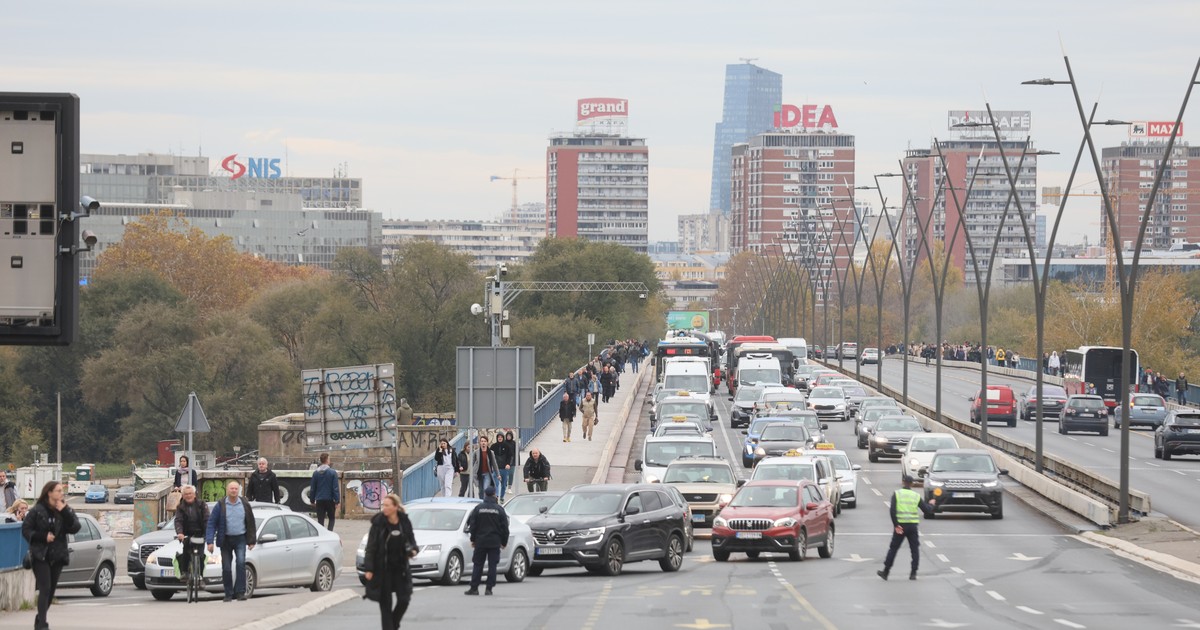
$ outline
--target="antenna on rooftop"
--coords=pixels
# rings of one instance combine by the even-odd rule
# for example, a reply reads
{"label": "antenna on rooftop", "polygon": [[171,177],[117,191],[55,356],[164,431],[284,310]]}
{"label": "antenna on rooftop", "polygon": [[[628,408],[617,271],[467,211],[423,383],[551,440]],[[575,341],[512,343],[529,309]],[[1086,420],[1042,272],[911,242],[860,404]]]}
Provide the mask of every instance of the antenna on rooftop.
{"label": "antenna on rooftop", "polygon": [[751,64],[754,61],[756,61],[760,58],[739,58],[739,60],[747,64]]}

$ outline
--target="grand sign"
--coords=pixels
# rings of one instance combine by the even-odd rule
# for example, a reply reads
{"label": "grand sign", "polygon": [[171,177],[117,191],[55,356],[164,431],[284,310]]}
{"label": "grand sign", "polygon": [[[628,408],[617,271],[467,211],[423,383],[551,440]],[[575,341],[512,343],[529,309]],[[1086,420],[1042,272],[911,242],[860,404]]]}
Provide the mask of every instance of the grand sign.
{"label": "grand sign", "polygon": [[830,105],[798,105],[783,104],[775,111],[773,124],[776,129],[789,129],[799,127],[805,129],[838,129],[838,123]]}
{"label": "grand sign", "polygon": [[627,131],[629,106],[627,99],[603,97],[583,98],[577,101],[577,117],[576,128],[584,131],[605,134],[622,135]]}

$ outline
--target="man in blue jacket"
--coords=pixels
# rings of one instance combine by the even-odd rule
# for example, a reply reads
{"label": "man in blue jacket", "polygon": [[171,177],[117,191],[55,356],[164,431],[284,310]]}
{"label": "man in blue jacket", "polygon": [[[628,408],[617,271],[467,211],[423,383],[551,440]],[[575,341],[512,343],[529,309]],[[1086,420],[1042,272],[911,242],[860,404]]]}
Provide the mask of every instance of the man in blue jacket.
{"label": "man in blue jacket", "polygon": [[316,520],[324,527],[326,515],[328,518],[328,530],[333,531],[334,527],[336,510],[340,502],[340,497],[337,472],[329,465],[330,453],[322,453],[319,460],[320,464],[313,474],[309,491],[309,498],[316,508]]}
{"label": "man in blue jacket", "polygon": [[[255,521],[250,503],[240,495],[240,484],[236,481],[230,481],[227,486],[227,495],[213,506],[209,519],[205,536],[208,551],[213,552],[215,542],[220,549],[222,560],[222,575],[224,590],[224,602],[231,602],[235,596],[239,601],[246,601],[246,578],[245,557],[247,549],[253,549],[256,543]],[[233,574],[236,570],[236,582]]]}

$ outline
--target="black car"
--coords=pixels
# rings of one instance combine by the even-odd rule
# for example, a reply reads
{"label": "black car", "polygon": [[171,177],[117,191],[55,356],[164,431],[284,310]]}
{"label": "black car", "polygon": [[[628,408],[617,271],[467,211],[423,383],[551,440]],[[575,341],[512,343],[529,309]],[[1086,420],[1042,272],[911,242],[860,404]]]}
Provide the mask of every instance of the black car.
{"label": "black car", "polygon": [[1102,436],[1108,436],[1108,411],[1103,398],[1097,395],[1075,395],[1068,398],[1059,422],[1059,434],[1066,434],[1072,431],[1082,431],[1095,432]]}
{"label": "black car", "polygon": [[590,572],[611,576],[620,574],[625,563],[656,559],[664,572],[675,572],[681,567],[688,537],[688,513],[663,486],[648,484],[595,484],[576,486],[543,512],[528,521],[536,546],[529,573],[535,577],[547,568],[582,566]]}
{"label": "black car", "polygon": [[869,431],[867,440],[869,451],[868,458],[872,463],[877,462],[880,457],[901,458],[912,436],[917,433],[928,432],[915,417],[904,415],[885,415],[878,420],[873,428]]}
{"label": "black car", "polygon": [[730,428],[748,427],[754,414],[754,406],[764,386],[757,385],[744,385],[738,388],[735,396],[729,397],[730,405]]}
{"label": "black car", "polygon": [[997,468],[990,454],[985,450],[962,449],[940,449],[934,456],[925,474],[924,485],[924,495],[927,502],[936,498],[936,505],[932,506],[935,514],[946,512],[987,512],[993,519],[1003,519],[1003,491],[998,475],[1007,475],[1007,470]]}
{"label": "black car", "polygon": [[133,504],[135,496],[135,488],[131,485],[121,487],[117,490],[114,496],[114,504]]}
{"label": "black car", "polygon": [[1162,425],[1156,428],[1154,438],[1154,454],[1156,458],[1170,460],[1173,455],[1193,455],[1200,454],[1200,412],[1185,410],[1178,410],[1170,413]]}
{"label": "black car", "polygon": [[[1041,403],[1041,407],[1044,420],[1058,420],[1062,413],[1068,397],[1066,390],[1059,385],[1043,384],[1043,393]],[[1038,404],[1036,385],[1032,385],[1026,392],[1021,395],[1018,412],[1022,420],[1029,421],[1035,421]]]}
{"label": "black car", "polygon": [[805,425],[802,417],[795,421],[773,422],[764,427],[759,437],[754,453],[753,465],[767,457],[781,456],[792,451],[802,451],[815,448],[816,439]]}

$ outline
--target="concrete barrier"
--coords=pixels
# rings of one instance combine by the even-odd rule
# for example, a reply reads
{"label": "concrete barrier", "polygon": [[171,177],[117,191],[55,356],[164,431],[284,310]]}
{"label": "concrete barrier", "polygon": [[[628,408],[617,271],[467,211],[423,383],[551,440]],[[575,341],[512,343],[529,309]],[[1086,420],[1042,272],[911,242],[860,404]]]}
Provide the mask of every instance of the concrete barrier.
{"label": "concrete barrier", "polygon": [[597,466],[592,482],[594,484],[604,483],[607,478],[616,447],[627,423],[633,407],[634,401],[640,399],[641,390],[644,375],[652,370],[646,368],[644,361],[632,385],[632,394],[626,400],[619,413],[619,421],[610,434]]}

